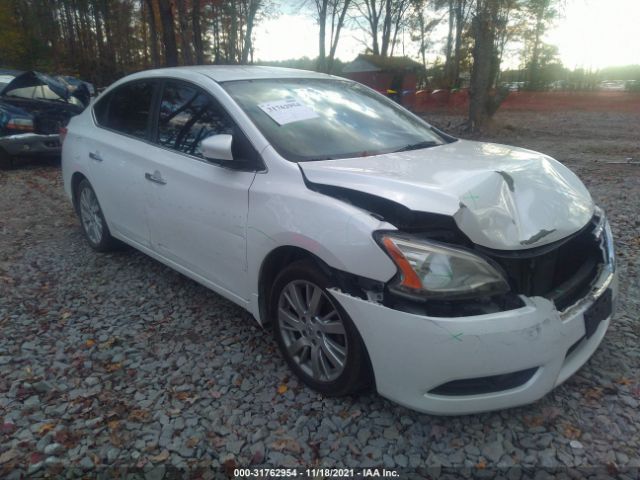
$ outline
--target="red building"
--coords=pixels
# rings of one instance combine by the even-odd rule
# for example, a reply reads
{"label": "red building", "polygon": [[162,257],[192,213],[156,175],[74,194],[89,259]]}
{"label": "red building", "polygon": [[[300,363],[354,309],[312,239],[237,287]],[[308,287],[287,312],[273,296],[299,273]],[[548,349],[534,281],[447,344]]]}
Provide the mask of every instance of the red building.
{"label": "red building", "polygon": [[418,74],[423,70],[423,66],[407,57],[384,57],[377,55],[360,54],[355,60],[347,64],[343,70],[343,76],[366,85],[380,92],[393,98],[406,107],[413,107],[415,100],[415,96],[418,78]]}

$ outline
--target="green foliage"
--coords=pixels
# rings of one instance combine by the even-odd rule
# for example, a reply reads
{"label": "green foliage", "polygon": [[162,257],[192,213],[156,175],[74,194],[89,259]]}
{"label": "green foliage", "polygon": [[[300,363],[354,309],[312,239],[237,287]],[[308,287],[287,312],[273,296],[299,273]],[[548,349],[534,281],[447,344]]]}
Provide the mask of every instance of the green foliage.
{"label": "green foliage", "polygon": [[629,65],[625,66],[621,66],[609,67],[602,69],[598,71],[598,75],[601,80],[615,79],[616,80],[633,80],[640,81],[640,65]]}
{"label": "green foliage", "polygon": [[[166,59],[163,27],[174,28],[179,64],[202,63],[253,63],[254,49],[252,27],[265,18],[286,10],[284,3],[273,0],[104,0],[0,0],[0,67],[37,70],[74,75],[103,86],[128,73],[163,65]],[[471,25],[479,5],[497,5],[494,38],[495,45],[491,57],[496,59],[490,77],[495,79],[503,56],[521,53],[523,69],[501,73],[500,83],[521,82],[536,88],[596,88],[603,79],[629,81],[627,89],[635,89],[640,81],[640,66],[614,67],[597,72],[578,70],[571,72],[560,65],[557,48],[544,43],[544,34],[558,16],[563,0],[450,0],[391,0],[384,5],[402,6],[394,15],[398,23],[386,27],[407,34],[415,44],[408,47],[426,68],[420,79],[420,86],[431,88],[467,86],[473,63],[474,34]],[[452,13],[452,48],[448,59],[430,57],[432,52],[440,50],[443,43],[438,26],[448,21]],[[351,0],[350,23],[366,32],[370,26],[363,14],[364,0]],[[304,58],[260,63],[316,71],[318,58]],[[161,20],[160,1],[169,6],[170,19],[165,23]],[[330,73],[341,75],[344,63],[336,58]],[[387,47],[392,50],[394,35],[390,35]]]}
{"label": "green foliage", "polygon": [[29,40],[17,22],[15,6],[13,0],[3,0],[0,4],[0,33],[0,65],[8,67],[20,68],[24,66],[24,61],[27,54],[27,47]]}

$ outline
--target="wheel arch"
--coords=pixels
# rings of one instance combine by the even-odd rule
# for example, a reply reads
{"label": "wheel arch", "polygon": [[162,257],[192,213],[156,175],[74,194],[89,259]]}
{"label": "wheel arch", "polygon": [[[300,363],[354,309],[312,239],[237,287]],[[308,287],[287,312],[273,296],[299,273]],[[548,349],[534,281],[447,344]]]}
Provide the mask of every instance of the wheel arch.
{"label": "wheel arch", "polygon": [[268,304],[273,283],[282,269],[293,262],[305,259],[309,259],[334,283],[335,287],[351,295],[361,298],[366,299],[368,295],[383,291],[385,282],[366,278],[334,267],[316,254],[301,247],[290,245],[283,245],[275,248],[266,255],[260,266],[258,278],[258,303],[259,323],[264,325],[269,323]]}
{"label": "wheel arch", "polygon": [[77,212],[78,207],[77,202],[77,189],[81,181],[85,180],[89,181],[87,177],[82,173],[77,171],[72,174],[71,180],[71,190],[70,188],[72,199],[72,203]]}
{"label": "wheel arch", "polygon": [[325,273],[331,277],[333,272],[331,268],[321,259],[316,255],[309,251],[303,248],[291,245],[284,245],[275,248],[267,254],[261,264],[258,279],[258,306],[260,319],[259,320],[262,325],[269,323],[268,308],[268,302],[271,288],[276,277],[281,270],[288,264],[298,260],[307,259],[311,260]]}
{"label": "wheel arch", "polygon": [[[302,260],[309,260],[334,283],[336,288],[347,293],[361,298],[366,297],[365,290],[369,288],[384,288],[384,283],[356,276],[332,267],[315,254],[303,248],[289,245],[274,248],[265,258],[260,268],[259,285],[259,299],[260,321],[261,325],[270,324],[268,312],[272,286],[278,275],[287,265]],[[359,378],[358,385],[354,391],[366,390],[373,386],[375,390],[376,380],[367,346],[361,336],[355,323],[351,320],[350,322],[361,346],[365,364],[364,369],[360,372],[364,375]],[[338,310],[343,315],[348,315],[338,300],[329,292],[333,302]]]}

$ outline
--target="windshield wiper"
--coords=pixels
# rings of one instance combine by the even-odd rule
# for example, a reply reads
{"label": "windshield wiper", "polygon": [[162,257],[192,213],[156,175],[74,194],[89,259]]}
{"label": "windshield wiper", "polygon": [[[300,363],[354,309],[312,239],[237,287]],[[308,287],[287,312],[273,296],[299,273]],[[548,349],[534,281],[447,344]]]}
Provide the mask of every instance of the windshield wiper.
{"label": "windshield wiper", "polygon": [[431,140],[429,141],[424,141],[412,144],[409,144],[401,148],[394,151],[394,153],[399,152],[428,148],[441,145],[441,143],[436,141]]}

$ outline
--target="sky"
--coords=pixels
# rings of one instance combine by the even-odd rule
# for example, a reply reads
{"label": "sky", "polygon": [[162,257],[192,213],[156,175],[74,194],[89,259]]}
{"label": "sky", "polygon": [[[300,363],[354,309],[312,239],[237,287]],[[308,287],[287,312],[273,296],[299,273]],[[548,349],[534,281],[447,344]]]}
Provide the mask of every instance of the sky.
{"label": "sky", "polygon": [[[562,15],[546,34],[545,41],[558,46],[560,59],[567,68],[599,69],[608,66],[640,64],[640,0],[565,0]],[[279,0],[279,10],[284,12],[277,17],[263,21],[256,29],[256,58],[260,60],[282,60],[306,56],[312,58],[317,57],[318,27],[311,14],[311,10],[305,8],[303,0]],[[341,36],[337,56],[344,61],[350,61],[364,50],[365,33],[354,29],[346,29]],[[427,60],[433,62],[442,50],[447,22],[443,22],[435,34],[443,39],[434,45],[434,49],[428,56]],[[417,46],[410,43],[408,36],[404,44],[404,53],[414,58],[417,54]],[[514,68],[518,66],[519,58],[507,58],[503,68]],[[402,54],[403,45],[399,45],[394,55]]]}

